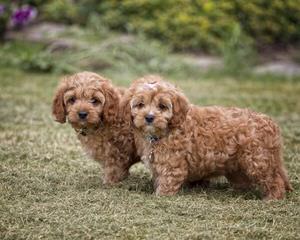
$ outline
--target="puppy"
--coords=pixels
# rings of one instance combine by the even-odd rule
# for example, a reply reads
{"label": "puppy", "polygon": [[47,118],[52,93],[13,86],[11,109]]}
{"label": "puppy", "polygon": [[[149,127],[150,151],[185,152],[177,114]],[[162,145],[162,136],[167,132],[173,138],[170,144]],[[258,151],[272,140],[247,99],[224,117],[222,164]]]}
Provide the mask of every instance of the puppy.
{"label": "puppy", "polygon": [[169,83],[164,81],[159,76],[148,76],[134,82],[122,101],[124,116],[133,124],[136,145],[138,153],[145,164],[150,167],[154,180],[157,195],[173,195],[177,193],[184,182],[205,181],[213,177],[225,176],[235,189],[248,189],[257,185],[261,190],[265,199],[280,199],[284,197],[286,191],[292,190],[282,162],[282,147],[280,129],[268,116],[245,109],[218,107],[198,107],[191,104],[181,91]]}
{"label": "puppy", "polygon": [[138,158],[135,153],[136,153],[132,131],[124,121],[119,111],[120,97],[119,91],[113,86],[110,81],[94,73],[88,72],[81,72],[65,78],[60,82],[53,101],[52,112],[57,122],[66,123],[66,118],[76,132],[79,139],[83,147],[90,156],[101,164],[104,170],[104,175],[103,180],[104,184],[114,184],[124,179],[128,174],[130,166],[137,162]]}

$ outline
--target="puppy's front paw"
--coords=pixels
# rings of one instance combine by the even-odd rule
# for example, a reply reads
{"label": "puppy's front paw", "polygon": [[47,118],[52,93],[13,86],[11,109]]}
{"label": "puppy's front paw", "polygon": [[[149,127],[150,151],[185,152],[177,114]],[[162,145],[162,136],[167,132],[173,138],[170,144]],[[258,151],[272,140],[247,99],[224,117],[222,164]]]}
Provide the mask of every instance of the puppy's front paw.
{"label": "puppy's front paw", "polygon": [[117,181],[112,179],[103,178],[103,185],[106,185],[104,186],[109,187],[115,185],[119,182],[121,181]]}
{"label": "puppy's front paw", "polygon": [[163,189],[158,186],[155,191],[155,195],[158,196],[172,196],[177,195],[175,194],[179,191],[175,191],[170,189]]}
{"label": "puppy's front paw", "polygon": [[127,172],[122,171],[121,173],[120,171],[118,175],[115,170],[114,172],[113,170],[114,174],[105,174],[105,176],[103,178],[103,184],[107,186],[111,186],[116,185],[126,178],[127,177],[129,173]]}
{"label": "puppy's front paw", "polygon": [[154,184],[155,192],[156,196],[172,196],[177,194],[184,182],[184,178],[182,178],[179,180],[176,178],[168,176],[163,176],[159,177],[154,180]]}

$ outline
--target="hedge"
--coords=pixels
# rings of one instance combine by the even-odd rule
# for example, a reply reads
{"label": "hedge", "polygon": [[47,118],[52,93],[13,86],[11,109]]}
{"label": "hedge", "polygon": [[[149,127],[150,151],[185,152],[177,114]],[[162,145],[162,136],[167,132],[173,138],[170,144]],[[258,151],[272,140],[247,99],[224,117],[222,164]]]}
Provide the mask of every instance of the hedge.
{"label": "hedge", "polygon": [[267,44],[277,44],[286,45],[299,42],[300,38],[300,0],[188,0],[103,0],[99,1],[95,0],[58,0],[46,1],[36,0],[28,1],[24,2],[34,2],[39,6],[43,18],[63,22],[70,23],[87,24],[89,17],[93,14],[98,14],[100,19],[100,23],[112,29],[132,33],[143,33],[147,36],[158,39],[167,43],[175,49],[180,50],[193,49],[211,51],[209,52],[219,51],[226,40],[232,33],[234,26],[239,25],[245,35],[251,37],[258,46],[263,46]]}
{"label": "hedge", "polygon": [[149,36],[161,39],[167,42],[176,49],[208,49],[212,51],[219,48],[232,32],[235,25],[239,24],[245,34],[251,36],[255,41],[258,46],[269,44],[287,44],[297,42],[300,38],[300,0],[252,0],[248,1],[244,0],[166,0],[162,1],[158,0],[105,0],[98,6],[98,10],[103,18],[104,23],[112,28],[125,31],[142,32]]}

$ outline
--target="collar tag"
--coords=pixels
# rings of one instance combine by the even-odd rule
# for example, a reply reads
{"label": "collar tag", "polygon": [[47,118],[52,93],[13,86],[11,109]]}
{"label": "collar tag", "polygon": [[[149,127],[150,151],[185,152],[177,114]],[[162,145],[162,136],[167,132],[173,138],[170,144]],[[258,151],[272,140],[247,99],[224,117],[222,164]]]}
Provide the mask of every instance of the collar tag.
{"label": "collar tag", "polygon": [[78,134],[84,136],[88,136],[86,135],[92,134],[96,132],[103,127],[102,121],[99,125],[100,126],[97,126],[93,128],[91,128],[83,127],[79,129],[75,129],[75,130],[77,133]]}
{"label": "collar tag", "polygon": [[160,139],[155,135],[150,135],[146,136],[146,138],[150,143],[154,143],[158,141]]}
{"label": "collar tag", "polygon": [[85,130],[84,129],[80,129],[80,132],[79,133],[84,136],[88,135],[87,134]]}
{"label": "collar tag", "polygon": [[78,130],[78,133],[83,136],[86,136],[87,134],[87,129],[86,128],[82,128]]}

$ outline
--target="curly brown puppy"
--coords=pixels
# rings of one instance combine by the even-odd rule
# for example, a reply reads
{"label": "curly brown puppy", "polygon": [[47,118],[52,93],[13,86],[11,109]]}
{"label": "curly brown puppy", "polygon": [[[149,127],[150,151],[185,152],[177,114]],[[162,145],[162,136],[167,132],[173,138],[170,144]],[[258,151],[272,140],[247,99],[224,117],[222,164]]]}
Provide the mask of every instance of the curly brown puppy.
{"label": "curly brown puppy", "polygon": [[66,123],[66,118],[76,132],[79,139],[83,147],[90,156],[101,164],[104,169],[104,175],[103,180],[104,184],[112,184],[120,181],[126,177],[131,166],[139,160],[136,153],[132,131],[124,121],[119,111],[120,95],[124,90],[120,92],[113,86],[110,81],[94,73],[88,72],[81,72],[65,78],[61,82],[54,97],[52,110],[56,120],[61,123]]}
{"label": "curly brown puppy", "polygon": [[184,182],[192,182],[218,176],[225,176],[234,188],[245,189],[255,186],[260,187],[265,199],[280,199],[284,197],[286,191],[292,190],[285,171],[282,160],[282,147],[280,129],[268,116],[245,109],[218,107],[198,107],[191,104],[181,91],[169,83],[156,76],[147,76],[134,82],[123,99],[122,105],[127,116],[127,120],[132,122],[137,150],[143,162],[150,167],[155,183],[156,195],[172,195],[176,194]]}

